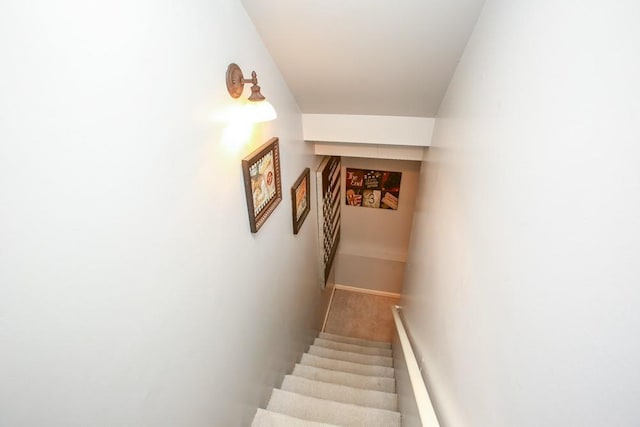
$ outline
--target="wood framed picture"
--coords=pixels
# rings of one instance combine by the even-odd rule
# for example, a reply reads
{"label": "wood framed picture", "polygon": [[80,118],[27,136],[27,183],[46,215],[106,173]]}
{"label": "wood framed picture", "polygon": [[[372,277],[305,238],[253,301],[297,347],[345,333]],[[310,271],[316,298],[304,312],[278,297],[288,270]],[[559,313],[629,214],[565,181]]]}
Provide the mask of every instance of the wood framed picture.
{"label": "wood framed picture", "polygon": [[292,211],[293,231],[294,235],[297,234],[310,211],[310,168],[306,168],[295,182],[291,189],[292,205]]}
{"label": "wood framed picture", "polygon": [[272,138],[242,160],[242,165],[251,233],[256,233],[275,209],[282,199],[279,147],[279,138]]}
{"label": "wood framed picture", "polygon": [[341,214],[340,210],[341,184],[341,157],[337,156],[327,156],[321,162],[316,172],[316,184],[318,219],[318,231],[319,237],[318,241],[319,249],[318,253],[319,259],[320,280],[321,288],[325,288],[327,281],[329,277],[340,239]]}

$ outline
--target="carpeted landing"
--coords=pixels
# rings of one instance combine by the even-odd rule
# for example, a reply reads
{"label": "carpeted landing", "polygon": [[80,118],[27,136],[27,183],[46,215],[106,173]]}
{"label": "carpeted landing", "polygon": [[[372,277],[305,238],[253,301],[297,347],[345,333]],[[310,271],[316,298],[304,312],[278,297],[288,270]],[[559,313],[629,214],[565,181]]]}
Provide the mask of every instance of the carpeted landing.
{"label": "carpeted landing", "polygon": [[251,427],[288,427],[341,426],[392,427],[401,425],[397,404],[392,354],[390,343],[364,340],[325,333],[321,333],[307,352],[295,366],[291,374],[286,376],[280,388],[274,389],[266,409],[258,409]]}

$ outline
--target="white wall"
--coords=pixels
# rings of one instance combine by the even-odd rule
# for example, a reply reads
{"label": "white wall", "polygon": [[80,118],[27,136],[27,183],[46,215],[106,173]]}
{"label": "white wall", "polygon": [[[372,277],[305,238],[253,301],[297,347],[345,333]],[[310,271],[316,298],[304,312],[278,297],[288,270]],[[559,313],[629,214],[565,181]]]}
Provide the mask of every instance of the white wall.
{"label": "white wall", "polygon": [[[341,221],[341,239],[336,262],[336,283],[386,292],[399,293],[401,289],[414,212],[420,166],[420,162],[348,157],[342,157],[343,187]],[[345,204],[345,184],[347,168],[367,169],[389,171],[402,173],[398,210],[377,209],[349,206]]]}
{"label": "white wall", "polygon": [[[0,4],[0,350],[0,425],[62,426],[97,425],[219,426],[248,424],[256,406],[265,402],[270,389],[293,364],[322,317],[314,301],[319,298],[315,266],[315,206],[298,236],[292,234],[289,188],[301,171],[316,160],[303,142],[299,110],[238,0],[84,2],[76,0],[25,2],[9,0]],[[239,160],[271,136],[280,136],[284,200],[257,235],[250,234]],[[264,93],[277,109],[280,117],[272,124],[257,126],[248,144],[242,145],[242,136],[211,117],[235,104],[225,89],[225,72],[229,62],[237,62],[247,74],[256,69]]]}
{"label": "white wall", "polygon": [[488,0],[454,77],[436,123],[433,143],[423,167],[404,297],[408,324],[426,369],[426,377],[444,426],[633,426],[639,421],[640,372],[637,365],[640,358],[640,262],[636,259],[640,251],[640,55],[640,2]]}
{"label": "white wall", "polygon": [[336,257],[335,270],[336,268],[336,282],[341,285],[396,294],[400,294],[404,277],[405,261],[400,261],[387,259],[347,253],[338,253]]}

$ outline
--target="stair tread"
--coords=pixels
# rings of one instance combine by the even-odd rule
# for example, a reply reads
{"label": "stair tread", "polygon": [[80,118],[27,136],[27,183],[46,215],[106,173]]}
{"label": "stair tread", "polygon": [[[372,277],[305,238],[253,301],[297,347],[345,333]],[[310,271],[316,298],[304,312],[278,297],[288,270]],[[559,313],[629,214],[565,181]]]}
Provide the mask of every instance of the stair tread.
{"label": "stair tread", "polygon": [[391,393],[395,393],[395,379],[387,377],[364,375],[318,367],[310,365],[296,364],[291,374],[292,375],[319,381],[349,386],[351,387],[372,390],[382,391]]}
{"label": "stair tread", "polygon": [[369,365],[373,365],[389,367],[393,367],[393,360],[391,357],[370,355],[346,351],[338,350],[312,345],[311,345],[307,353],[322,357],[364,364]]}
{"label": "stair tread", "polygon": [[346,351],[370,355],[376,355],[381,356],[392,357],[392,350],[384,348],[376,347],[365,346],[356,344],[345,343],[326,339],[317,337],[314,341],[313,345],[324,347],[337,350]]}
{"label": "stair tread", "polygon": [[348,372],[355,374],[362,375],[383,377],[394,378],[394,369],[391,367],[386,367],[374,365],[369,365],[333,359],[323,357],[305,353],[300,360],[300,364],[315,366],[321,368],[339,371]]}
{"label": "stair tread", "polygon": [[358,427],[387,427],[400,426],[400,413],[392,411],[320,399],[286,391],[274,389],[267,406],[268,410],[311,421]]}
{"label": "stair tread", "polygon": [[251,425],[251,427],[340,427],[338,425],[311,421],[294,417],[284,414],[270,411],[262,409],[258,409]]}
{"label": "stair tread", "polygon": [[280,388],[279,389],[317,398],[328,400],[393,411],[397,411],[397,394],[373,390],[369,390],[313,380],[301,377],[290,375],[286,375]]}
{"label": "stair tread", "polygon": [[391,349],[391,343],[387,342],[375,341],[345,336],[323,332],[319,334],[320,339],[321,338],[334,341],[372,347],[377,347],[382,348]]}

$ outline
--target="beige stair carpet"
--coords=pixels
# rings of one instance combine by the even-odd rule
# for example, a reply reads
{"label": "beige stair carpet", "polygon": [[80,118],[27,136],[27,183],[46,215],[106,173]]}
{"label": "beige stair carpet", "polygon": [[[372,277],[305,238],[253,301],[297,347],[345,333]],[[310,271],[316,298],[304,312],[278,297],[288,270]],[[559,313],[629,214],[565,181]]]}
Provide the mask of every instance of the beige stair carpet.
{"label": "beige stair carpet", "polygon": [[258,409],[253,421],[252,426],[269,427],[340,427],[333,424],[320,423],[293,417],[283,414],[262,409]]}
{"label": "beige stair carpet", "polygon": [[367,340],[358,338],[343,336],[338,335],[325,332],[321,332],[319,335],[319,338],[335,341],[336,342],[353,344],[371,347],[377,347],[382,348],[391,349],[391,345],[390,342],[372,341]]}
{"label": "beige stair carpet", "polygon": [[394,370],[390,367],[362,364],[346,361],[326,358],[306,353],[301,358],[300,364],[308,365],[326,369],[330,369],[338,371],[348,372],[361,375],[376,376],[394,378]]}
{"label": "beige stair carpet", "polygon": [[372,390],[367,390],[341,385],[316,381],[291,375],[286,375],[280,388],[283,390],[318,398],[338,401],[336,402],[349,403],[394,411],[398,410],[397,403],[397,395],[394,393],[389,393]]}
{"label": "beige stair carpet", "polygon": [[315,338],[313,345],[326,348],[343,351],[359,353],[367,355],[375,355],[379,356],[392,357],[392,350],[384,348],[372,347],[346,343],[339,342],[321,338]]}
{"label": "beige stair carpet", "polygon": [[299,418],[311,421],[328,423],[345,426],[360,427],[385,427],[400,426],[400,414],[397,412],[338,402],[310,397],[295,393],[274,389],[266,410],[282,413]]}
{"label": "beige stair carpet", "polygon": [[393,366],[393,360],[391,357],[370,355],[351,352],[331,349],[323,347],[319,347],[315,345],[311,345],[308,351],[309,354],[331,359],[340,360],[368,365],[373,365],[391,367]]}
{"label": "beige stair carpet", "polygon": [[315,367],[306,365],[296,364],[293,370],[292,375],[318,381],[364,389],[387,392],[391,393],[395,392],[395,378],[371,376],[361,375]]}
{"label": "beige stair carpet", "polygon": [[258,410],[251,427],[310,427],[333,426],[372,427],[400,427],[401,417],[398,408],[393,366],[389,343],[369,341],[361,339],[321,333],[319,337],[296,365],[291,374],[285,377],[280,389],[274,389],[266,408]]}
{"label": "beige stair carpet", "polygon": [[333,296],[326,324],[324,330],[334,334],[371,340],[390,342],[393,338],[394,324],[392,314],[388,306],[400,303],[399,299],[344,290],[336,289]]}

